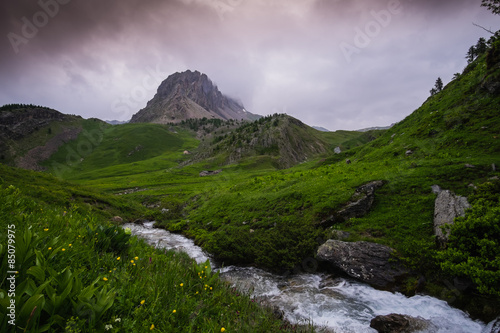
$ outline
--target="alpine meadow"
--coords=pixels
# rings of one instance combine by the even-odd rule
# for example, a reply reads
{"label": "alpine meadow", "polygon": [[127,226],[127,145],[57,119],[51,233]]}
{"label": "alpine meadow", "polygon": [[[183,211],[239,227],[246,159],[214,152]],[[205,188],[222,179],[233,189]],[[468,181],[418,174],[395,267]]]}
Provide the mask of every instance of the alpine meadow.
{"label": "alpine meadow", "polygon": [[[170,75],[160,86],[154,98],[126,124],[112,125],[96,118],[87,119],[38,105],[10,104],[0,107],[0,261],[0,332],[330,332],[311,321],[293,322],[279,309],[222,279],[220,267],[237,266],[259,268],[284,278],[305,273],[325,273],[335,277],[346,277],[407,297],[426,295],[440,299],[485,323],[498,320],[500,314],[500,32],[469,49],[467,67],[445,86],[440,78],[426,101],[406,118],[388,128],[363,131],[319,131],[284,113],[262,116],[247,112],[241,103],[222,94],[206,75],[194,70]],[[199,264],[181,251],[167,250],[151,245],[121,226],[126,223],[141,224],[152,221],[158,227],[194,240],[212,259]],[[437,225],[441,215],[452,217]],[[445,196],[452,199],[439,206]]]}

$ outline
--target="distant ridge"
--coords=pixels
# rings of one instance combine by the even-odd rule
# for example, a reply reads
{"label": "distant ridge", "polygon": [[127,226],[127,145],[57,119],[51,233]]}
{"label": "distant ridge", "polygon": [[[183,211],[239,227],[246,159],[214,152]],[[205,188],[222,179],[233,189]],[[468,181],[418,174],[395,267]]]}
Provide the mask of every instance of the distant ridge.
{"label": "distant ridge", "polygon": [[311,127],[319,131],[324,132],[329,132],[331,131],[323,127],[317,126],[313,126]]}
{"label": "distant ridge", "polygon": [[397,123],[394,123],[388,126],[378,127],[373,127],[367,128],[356,130],[354,131],[361,132],[366,132],[374,130],[386,130],[391,128]]}
{"label": "distant ridge", "polygon": [[111,125],[120,125],[128,123],[130,121],[126,121],[112,120],[103,120],[107,123]]}
{"label": "distant ridge", "polygon": [[171,123],[177,123],[187,119],[198,119],[202,118],[228,120],[232,119],[239,120],[255,120],[261,117],[245,110],[244,106],[239,102],[222,94],[218,89],[206,75],[196,71],[187,71],[180,73],[174,73],[161,83],[154,97],[148,102],[146,107],[134,115],[130,122],[133,123],[158,123],[162,124]]}

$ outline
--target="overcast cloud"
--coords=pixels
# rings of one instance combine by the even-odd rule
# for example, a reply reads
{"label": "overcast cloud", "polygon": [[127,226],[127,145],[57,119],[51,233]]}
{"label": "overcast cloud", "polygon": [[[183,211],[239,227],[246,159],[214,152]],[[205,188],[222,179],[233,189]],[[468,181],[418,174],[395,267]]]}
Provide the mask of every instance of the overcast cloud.
{"label": "overcast cloud", "polygon": [[45,105],[66,113],[103,119],[128,120],[152,98],[159,84],[170,74],[190,69],[206,73],[218,86],[223,93],[240,100],[250,112],[260,114],[287,113],[310,125],[322,126],[332,130],[384,126],[401,120],[424,102],[438,76],[446,83],[464,68],[466,51],[481,37],[489,38],[488,33],[472,25],[473,21],[494,31],[500,29],[500,19],[480,6],[480,0],[174,0],[2,0],[0,7],[0,105],[11,103],[31,103]]}

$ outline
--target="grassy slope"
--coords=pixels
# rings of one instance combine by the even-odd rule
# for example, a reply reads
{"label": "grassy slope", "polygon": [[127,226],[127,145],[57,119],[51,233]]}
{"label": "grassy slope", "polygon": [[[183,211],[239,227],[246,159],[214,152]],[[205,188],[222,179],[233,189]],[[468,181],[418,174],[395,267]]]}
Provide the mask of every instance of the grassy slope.
{"label": "grassy slope", "polygon": [[[217,274],[212,272],[208,263],[198,265],[185,255],[156,249],[128,235],[120,228],[109,224],[89,206],[73,204],[68,208],[52,197],[54,190],[59,189],[59,194],[74,195],[78,192],[73,188],[66,189],[67,183],[60,183],[52,177],[32,172],[19,171],[17,178],[11,177],[12,170],[1,165],[3,182],[0,186],[0,267],[0,331],[5,332],[148,332],[152,331],[167,332],[181,331],[186,332],[227,332],[314,331],[311,327],[298,328],[277,320],[269,309],[264,308],[219,280]],[[8,324],[9,289],[11,285],[8,279],[11,270],[16,270],[15,315],[15,326]],[[15,248],[15,262],[8,262],[8,249],[7,244]],[[123,212],[133,207],[115,207]],[[37,193],[27,182],[36,183]]]}
{"label": "grassy slope", "polygon": [[[135,140],[123,145],[121,150],[109,142],[113,137],[109,132],[104,132],[103,144],[94,150],[103,152],[85,158],[83,162],[75,166],[81,173],[69,172],[62,174],[68,178],[111,193],[127,188],[139,187],[147,190],[126,195],[131,199],[144,203],[156,203],[171,210],[158,220],[167,228],[187,234],[223,261],[253,264],[280,271],[300,267],[303,260],[314,256],[316,247],[333,231],[316,228],[317,223],[337,209],[350,198],[356,187],[371,180],[382,179],[388,184],[377,192],[374,209],[367,215],[332,227],[350,232],[350,240],[365,240],[391,245],[413,266],[434,276],[440,276],[433,263],[432,254],[435,248],[432,232],[432,220],[435,195],[429,189],[434,183],[463,195],[471,195],[474,189],[469,184],[480,184],[499,173],[492,171],[491,164],[500,165],[500,120],[498,116],[500,96],[489,93],[484,88],[484,83],[498,78],[500,69],[488,69],[483,58],[477,60],[457,79],[452,82],[441,92],[427,100],[418,110],[373,141],[319,161],[310,161],[285,170],[276,170],[268,156],[249,156],[240,163],[225,166],[221,174],[211,177],[198,177],[199,171],[217,166],[214,162],[202,162],[184,167],[174,166],[181,160],[180,150],[196,144],[187,133],[184,145],[163,147],[163,155],[127,164],[126,156],[137,144]],[[99,169],[110,155],[114,158],[116,165]],[[116,131],[126,131],[128,127],[116,127]],[[416,287],[412,284],[408,284],[409,293]],[[346,165],[345,158],[351,159],[353,163]],[[472,164],[476,168],[467,168],[464,164]],[[329,143],[339,145],[331,137]],[[64,161],[64,154],[58,157]]]}
{"label": "grassy slope", "polygon": [[[88,126],[92,126],[91,124],[96,122],[93,120],[86,120],[79,117],[67,117],[67,120],[63,121],[52,121],[49,125],[39,128],[29,135],[28,136],[16,141],[11,140],[4,143],[10,148],[3,156],[2,163],[9,165],[15,165],[15,159],[24,155],[33,148],[43,145],[54,137],[62,133],[66,128],[84,128]],[[22,110],[18,111],[22,113]]]}
{"label": "grassy slope", "polygon": [[[161,222],[169,229],[183,232],[197,239],[200,244],[226,262],[248,263],[279,270],[291,269],[305,258],[313,256],[318,242],[328,237],[330,230],[322,231],[314,226],[349,199],[356,187],[371,180],[380,179],[389,183],[378,192],[375,209],[368,215],[334,227],[351,232],[351,240],[369,240],[393,246],[417,266],[422,256],[417,249],[433,247],[432,218],[435,195],[429,189],[435,183],[464,195],[472,194],[470,183],[482,182],[496,174],[491,171],[491,163],[499,164],[499,143],[498,96],[492,96],[480,88],[487,72],[484,58],[480,58],[440,93],[432,97],[410,116],[387,131],[356,134],[339,132],[315,134],[331,146],[355,146],[379,136],[376,140],[329,157],[319,162],[310,161],[286,170],[276,171],[272,156],[250,154],[238,164],[226,165],[220,175],[203,178],[198,176],[199,171],[216,167],[222,159],[210,160],[185,167],[174,167],[176,161],[182,160],[179,148],[171,149],[162,155],[137,162],[96,169],[107,164],[111,155],[118,163],[127,161],[126,154],[139,142],[130,134],[131,142],[123,142],[123,148],[113,142],[118,136],[110,131],[105,133],[103,142],[80,166],[82,173],[67,173],[68,178],[111,192],[137,187],[147,190],[127,195],[140,202],[155,203],[170,210]],[[233,144],[246,139],[243,134],[260,133],[259,126],[248,124],[236,132]],[[135,128],[118,126],[112,129],[123,134]],[[268,125],[264,118],[260,122],[265,126],[278,128],[271,117]],[[229,136],[216,142],[220,145],[228,145]],[[477,165],[474,169],[464,167],[465,163]],[[139,132],[154,125],[143,124]],[[344,161],[348,157],[354,162],[347,166]],[[159,144],[153,139],[149,144]],[[404,154],[411,149],[412,155]]]}
{"label": "grassy slope", "polygon": [[126,124],[114,126],[95,127],[80,135],[78,139],[65,145],[44,164],[53,173],[63,178],[72,180],[113,177],[154,171],[171,167],[183,159],[182,151],[192,149],[197,146],[198,141],[187,131],[179,129],[178,132],[171,132],[167,126],[152,124]]}

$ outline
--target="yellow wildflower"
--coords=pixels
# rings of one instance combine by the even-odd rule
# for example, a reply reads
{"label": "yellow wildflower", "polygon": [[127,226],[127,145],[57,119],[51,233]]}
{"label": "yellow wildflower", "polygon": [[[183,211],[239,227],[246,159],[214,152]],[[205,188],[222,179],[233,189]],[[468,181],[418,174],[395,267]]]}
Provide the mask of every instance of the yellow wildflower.
{"label": "yellow wildflower", "polygon": [[121,258],[122,257],[117,257],[116,261],[117,260],[120,260]]}
{"label": "yellow wildflower", "polygon": [[132,263],[134,263],[134,260],[129,261]]}
{"label": "yellow wildflower", "polygon": [[174,308],[173,313],[176,313],[176,310]]}
{"label": "yellow wildflower", "polygon": [[181,283],[180,286],[183,287],[183,283]]}
{"label": "yellow wildflower", "polygon": [[142,306],[145,302],[145,300],[142,300],[140,303]]}
{"label": "yellow wildflower", "polygon": [[155,327],[153,323],[150,328],[150,330],[153,330]]}
{"label": "yellow wildflower", "polygon": [[136,260],[138,260],[140,258],[136,256],[136,257],[133,258]]}
{"label": "yellow wildflower", "polygon": [[108,281],[108,280],[105,276],[103,279],[104,281]]}
{"label": "yellow wildflower", "polygon": [[52,250],[52,247],[49,247],[48,250]]}
{"label": "yellow wildflower", "polygon": [[46,228],[44,230],[45,232],[49,230],[50,229]]}
{"label": "yellow wildflower", "polygon": [[225,328],[223,326],[221,329],[221,332],[225,332]]}
{"label": "yellow wildflower", "polygon": [[65,251],[65,248],[62,248],[62,251]]}

